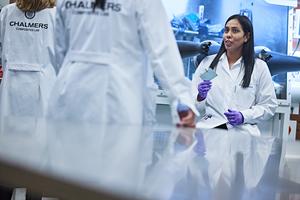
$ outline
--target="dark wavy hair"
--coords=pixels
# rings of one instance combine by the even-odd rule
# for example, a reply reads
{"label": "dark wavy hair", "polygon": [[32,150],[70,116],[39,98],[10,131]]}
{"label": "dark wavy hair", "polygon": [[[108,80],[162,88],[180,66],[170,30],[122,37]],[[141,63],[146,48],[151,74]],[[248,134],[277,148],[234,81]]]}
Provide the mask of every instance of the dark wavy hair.
{"label": "dark wavy hair", "polygon": [[42,10],[46,8],[51,8],[55,6],[55,0],[16,0],[16,6],[21,10],[24,12],[29,11],[33,12],[34,11],[38,11]]}
{"label": "dark wavy hair", "polygon": [[[242,53],[242,57],[244,64],[244,75],[242,85],[243,89],[249,87],[254,66],[255,62],[254,41],[254,36],[252,23],[249,19],[248,17],[241,15],[237,14],[229,17],[226,22],[225,25],[231,20],[234,19],[238,20],[242,28],[244,33],[249,35],[248,41],[243,44]],[[217,55],[214,59],[210,65],[210,68],[214,69],[217,65],[219,61],[220,58],[224,52],[226,52],[224,41],[222,41],[222,43]]]}
{"label": "dark wavy hair", "polygon": [[100,7],[103,11],[105,8],[106,0],[95,0],[94,6],[94,10],[96,7]]}

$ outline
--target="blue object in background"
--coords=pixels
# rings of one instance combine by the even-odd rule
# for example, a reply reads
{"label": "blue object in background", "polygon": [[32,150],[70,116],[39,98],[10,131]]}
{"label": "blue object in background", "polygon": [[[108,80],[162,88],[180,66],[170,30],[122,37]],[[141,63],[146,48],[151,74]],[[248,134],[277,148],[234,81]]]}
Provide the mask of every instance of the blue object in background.
{"label": "blue object in background", "polygon": [[249,9],[241,9],[240,11],[240,15],[247,16],[250,20],[251,22],[253,20],[252,15],[252,11]]}

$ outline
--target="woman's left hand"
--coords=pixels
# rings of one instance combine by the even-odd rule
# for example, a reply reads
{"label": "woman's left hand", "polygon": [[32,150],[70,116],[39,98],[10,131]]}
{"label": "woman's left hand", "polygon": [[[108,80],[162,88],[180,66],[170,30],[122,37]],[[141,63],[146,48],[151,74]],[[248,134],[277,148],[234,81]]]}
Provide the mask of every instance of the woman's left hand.
{"label": "woman's left hand", "polygon": [[224,114],[226,116],[229,123],[230,124],[233,126],[237,126],[238,125],[243,124],[244,120],[244,118],[241,112],[230,109],[229,108],[227,113],[226,111]]}

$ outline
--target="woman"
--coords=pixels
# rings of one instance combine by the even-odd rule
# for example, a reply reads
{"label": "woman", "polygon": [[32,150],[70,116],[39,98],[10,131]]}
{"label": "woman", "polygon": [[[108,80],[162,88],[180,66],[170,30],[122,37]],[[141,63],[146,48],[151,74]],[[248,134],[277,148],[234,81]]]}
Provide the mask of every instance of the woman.
{"label": "woman", "polygon": [[[58,78],[53,90],[49,107],[49,118],[56,120],[65,120],[107,123],[142,124],[145,105],[154,101],[145,98],[150,95],[144,94],[150,91],[146,83],[153,74],[147,67],[152,67],[155,74],[176,99],[187,105],[196,112],[189,90],[190,83],[184,77],[182,63],[170,25],[160,0],[123,0],[115,1],[95,0],[73,1],[59,0],[57,4],[56,48],[59,70]],[[190,125],[194,123],[194,113],[189,109],[189,115],[182,121],[182,125]]]}
{"label": "woman", "polygon": [[54,38],[55,0],[17,0],[16,3],[10,4],[2,8],[0,19],[0,41],[2,45],[1,57],[4,74],[1,84],[0,111],[2,117],[7,116],[30,117],[40,117],[44,115],[50,91],[55,79]]}
{"label": "woman", "polygon": [[[208,56],[201,62],[194,75],[193,80],[193,93],[199,107],[205,112],[205,116],[201,119],[198,125],[200,127],[212,128],[214,127],[225,128],[236,127],[248,131],[253,134],[260,134],[256,124],[273,116],[277,106],[277,102],[274,88],[271,76],[267,66],[265,62],[259,59],[255,58],[254,49],[254,45],[253,28],[250,20],[246,16],[236,15],[229,17],[225,24],[225,31],[223,37],[223,42],[217,55]],[[217,75],[213,80],[203,80],[199,77],[210,68],[215,71]]]}

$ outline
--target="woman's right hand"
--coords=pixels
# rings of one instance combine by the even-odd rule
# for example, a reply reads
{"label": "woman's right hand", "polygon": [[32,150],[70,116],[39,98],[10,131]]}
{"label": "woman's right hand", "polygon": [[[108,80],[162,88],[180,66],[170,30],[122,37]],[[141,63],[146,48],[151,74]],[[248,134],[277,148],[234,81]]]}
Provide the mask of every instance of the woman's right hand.
{"label": "woman's right hand", "polygon": [[211,89],[212,83],[212,82],[208,80],[204,80],[203,82],[199,83],[198,88],[198,93],[197,100],[200,101],[204,101],[202,100],[206,99],[208,91]]}

